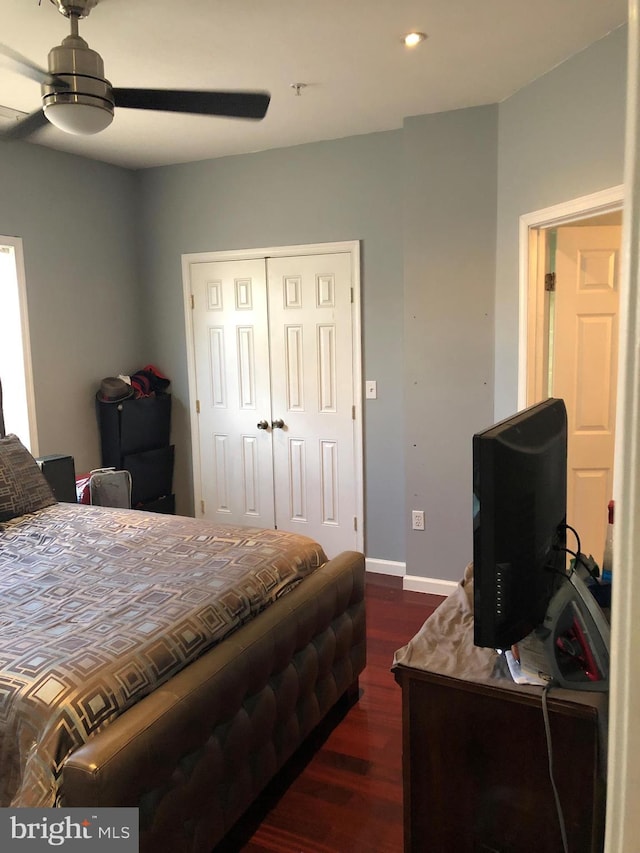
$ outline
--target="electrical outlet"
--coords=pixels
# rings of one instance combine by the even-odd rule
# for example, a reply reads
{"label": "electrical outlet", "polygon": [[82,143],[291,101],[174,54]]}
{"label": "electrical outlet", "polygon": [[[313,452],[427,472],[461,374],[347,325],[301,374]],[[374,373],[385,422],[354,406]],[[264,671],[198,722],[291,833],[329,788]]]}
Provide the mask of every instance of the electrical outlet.
{"label": "electrical outlet", "polygon": [[412,529],[422,531],[425,529],[425,514],[423,510],[413,510],[411,518],[412,518]]}

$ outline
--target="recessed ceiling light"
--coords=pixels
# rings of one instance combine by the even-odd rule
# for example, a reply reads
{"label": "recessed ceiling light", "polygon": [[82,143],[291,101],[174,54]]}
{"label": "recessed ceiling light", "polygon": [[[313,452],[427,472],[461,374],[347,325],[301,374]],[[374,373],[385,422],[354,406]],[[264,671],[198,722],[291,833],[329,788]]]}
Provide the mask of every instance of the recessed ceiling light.
{"label": "recessed ceiling light", "polygon": [[427,38],[426,34],[424,33],[414,31],[405,35],[403,39],[405,46],[410,47],[414,47],[416,46]]}

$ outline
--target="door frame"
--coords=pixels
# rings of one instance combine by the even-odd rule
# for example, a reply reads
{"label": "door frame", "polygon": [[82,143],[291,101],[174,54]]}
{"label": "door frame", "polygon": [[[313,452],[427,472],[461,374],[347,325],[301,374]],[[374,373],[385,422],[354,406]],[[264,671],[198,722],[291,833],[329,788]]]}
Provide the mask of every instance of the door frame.
{"label": "door frame", "polygon": [[[624,184],[521,216],[519,234],[519,323],[518,408],[526,406],[528,357],[531,351],[529,336],[530,285],[538,254],[536,241],[532,241],[533,229],[548,228],[608,212],[623,210],[622,255],[618,381],[618,414],[616,428],[614,495],[618,508],[615,565],[622,577],[623,584],[613,584],[612,608],[616,615],[612,628],[611,643],[611,701],[609,718],[605,849],[610,852],[627,850],[639,822],[636,805],[638,775],[633,766],[632,758],[640,741],[637,719],[631,712],[638,706],[639,682],[635,651],[638,633],[636,620],[640,596],[634,573],[629,568],[637,551],[640,531],[633,482],[637,477],[637,469],[619,464],[621,458],[632,459],[637,448],[638,397],[637,392],[639,374],[634,331],[630,318],[637,317],[638,245],[637,233],[640,207],[640,184],[637,167],[640,156],[637,126],[633,125],[634,133],[627,141],[627,153],[633,160],[634,171],[630,170]],[[628,103],[636,105],[639,76],[636,68],[636,76],[629,79],[633,89],[628,95]],[[636,15],[635,24],[630,33],[630,53],[638,47],[639,32]]]}
{"label": "door frame", "polygon": [[519,300],[518,409],[526,408],[527,402],[528,372],[535,367],[532,363],[540,335],[540,325],[543,316],[540,309],[538,287],[539,280],[540,246],[539,231],[606,213],[623,210],[624,185],[618,185],[613,187],[522,215],[519,221]]}
{"label": "door frame", "polygon": [[353,439],[354,443],[356,518],[356,549],[364,552],[364,479],[362,381],[360,240],[306,244],[271,247],[227,250],[182,254],[183,296],[186,342],[191,445],[192,449],[192,472],[194,511],[196,517],[203,515],[196,499],[202,492],[198,419],[195,402],[197,398],[195,359],[195,345],[193,329],[189,268],[192,263],[250,260],[254,259],[342,253],[350,253],[351,261],[352,299],[351,307],[354,422]]}

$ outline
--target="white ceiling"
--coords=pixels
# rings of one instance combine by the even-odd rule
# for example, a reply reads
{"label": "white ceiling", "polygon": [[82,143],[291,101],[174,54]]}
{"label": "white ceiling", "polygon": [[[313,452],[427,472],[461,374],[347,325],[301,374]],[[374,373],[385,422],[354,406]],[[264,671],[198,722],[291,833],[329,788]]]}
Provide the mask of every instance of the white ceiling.
{"label": "white ceiling", "polygon": [[[117,109],[112,126],[94,137],[73,137],[47,126],[32,141],[134,169],[255,151],[402,127],[404,117],[502,101],[522,87],[624,23],[627,18],[627,0],[101,0],[80,25],[80,34],[104,59],[106,77],[117,87],[244,89],[270,90],[273,99],[263,122]],[[48,50],[68,35],[69,23],[49,0],[2,0],[0,41],[46,68]],[[39,107],[39,84],[0,66],[0,105],[28,112]],[[428,33],[428,40],[412,51],[404,47],[400,37],[412,28]],[[300,82],[308,84],[298,98],[290,84]]]}

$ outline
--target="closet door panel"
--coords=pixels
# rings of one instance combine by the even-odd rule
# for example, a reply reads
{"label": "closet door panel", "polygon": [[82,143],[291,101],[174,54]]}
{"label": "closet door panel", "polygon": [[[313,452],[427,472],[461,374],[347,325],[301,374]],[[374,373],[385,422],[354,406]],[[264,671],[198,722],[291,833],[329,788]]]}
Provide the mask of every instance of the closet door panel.
{"label": "closet door panel", "polygon": [[283,426],[273,428],[275,508],[277,528],[303,533],[319,540],[330,557],[342,550],[356,547],[355,518],[355,481],[351,296],[351,259],[348,253],[267,259],[273,422],[283,421]]}
{"label": "closet door panel", "polygon": [[205,516],[222,522],[267,527],[274,527],[272,444],[270,429],[259,429],[258,423],[270,423],[271,408],[265,265],[264,259],[191,264],[190,275],[194,303],[193,316],[197,390],[199,405],[199,435],[202,494]]}

